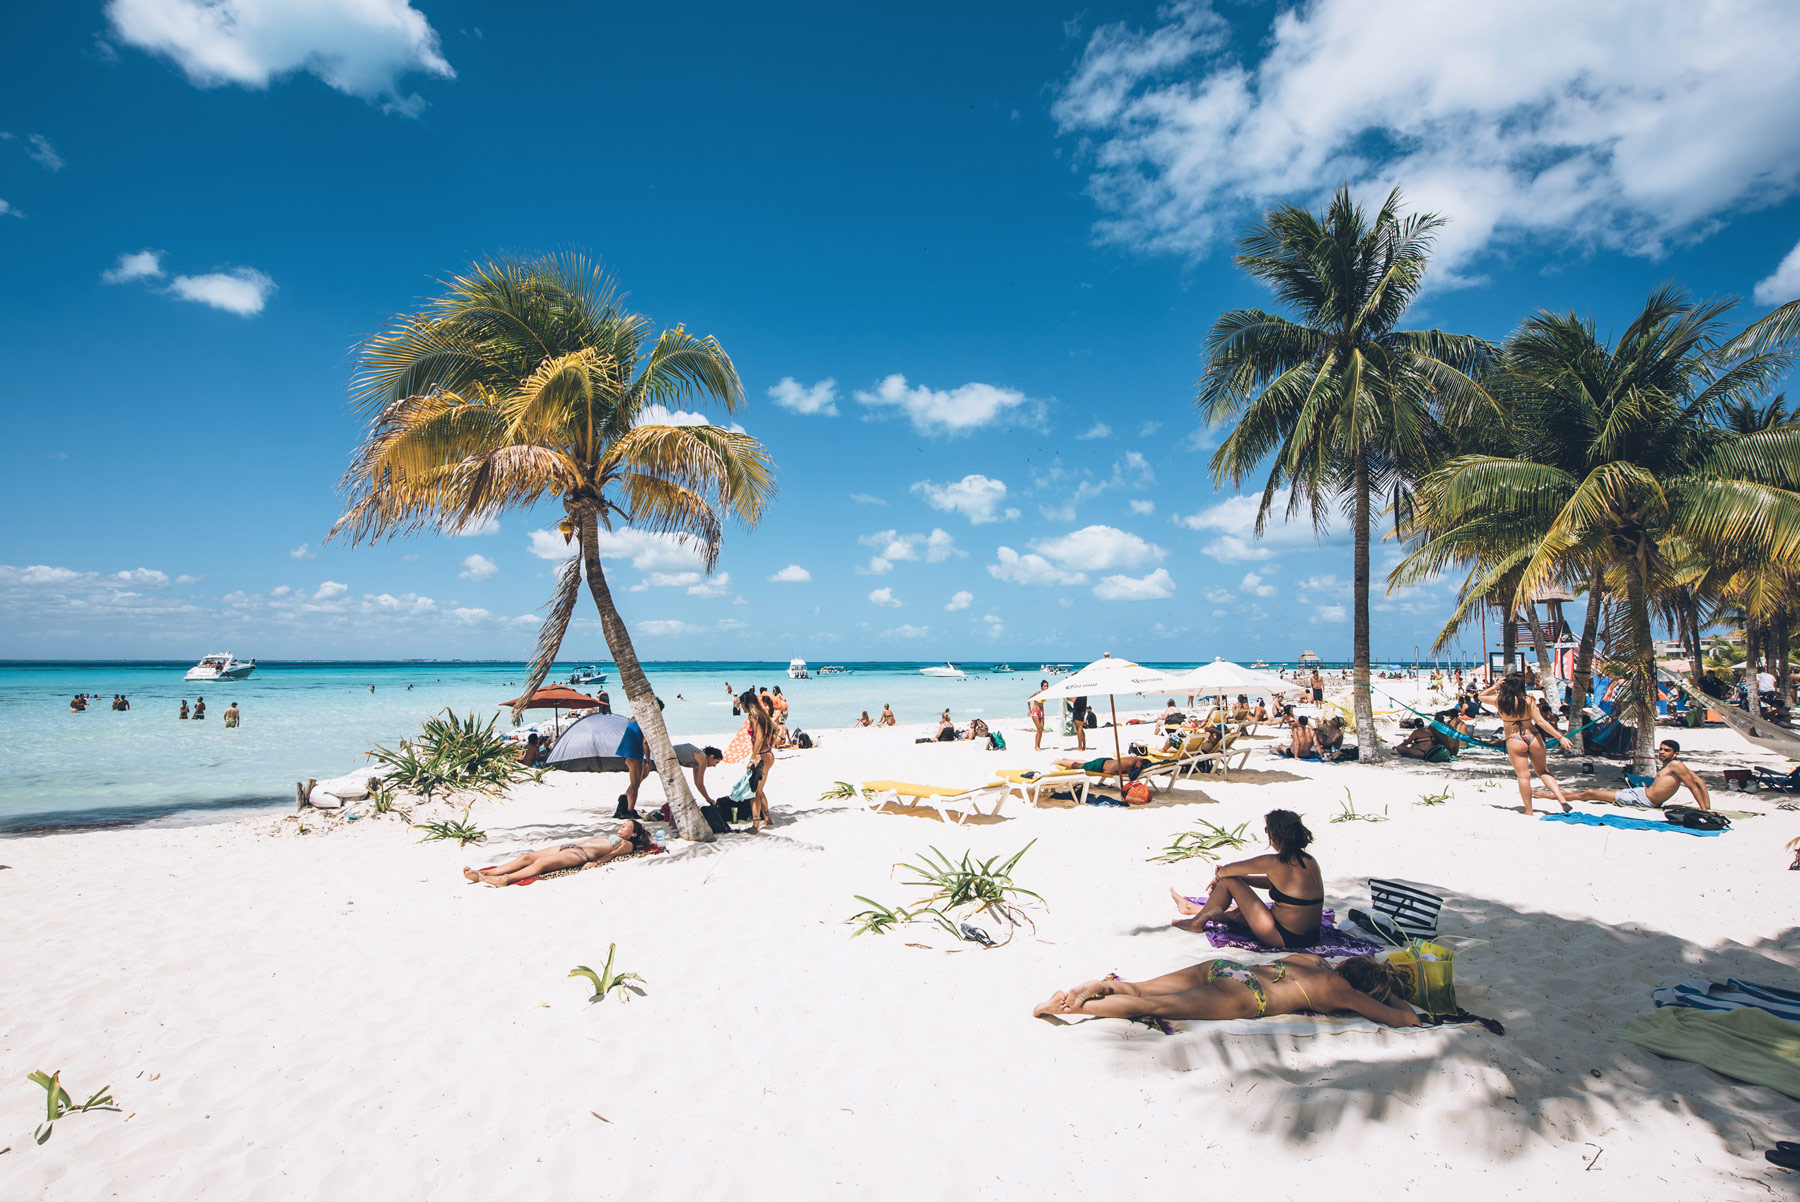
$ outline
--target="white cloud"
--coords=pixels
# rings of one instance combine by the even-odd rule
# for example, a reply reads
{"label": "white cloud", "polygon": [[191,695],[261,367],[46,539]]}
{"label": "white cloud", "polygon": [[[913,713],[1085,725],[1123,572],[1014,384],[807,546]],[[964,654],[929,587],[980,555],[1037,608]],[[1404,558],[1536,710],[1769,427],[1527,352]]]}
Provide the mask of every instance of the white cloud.
{"label": "white cloud", "polygon": [[1129,508],[1134,515],[1147,516],[1155,512],[1155,502],[1147,499],[1134,499],[1129,502]]}
{"label": "white cloud", "polygon": [[838,412],[835,403],[836,398],[835,379],[828,377],[810,386],[802,385],[791,377],[783,377],[778,383],[767,390],[767,394],[779,407],[804,415],[836,416]]}
{"label": "white cloud", "polygon": [[318,552],[304,542],[289,552],[290,558],[299,561],[309,561],[318,558]]}
{"label": "white cloud", "polygon": [[1781,304],[1800,297],[1800,242],[1781,261],[1774,272],[1755,284],[1753,299],[1757,304],[1772,306]]}
{"label": "white cloud", "polygon": [[1166,568],[1158,568],[1142,578],[1134,578],[1123,574],[1106,576],[1094,587],[1093,594],[1101,600],[1139,601],[1163,599],[1173,595],[1176,587]]}
{"label": "white cloud", "polygon": [[968,553],[955,547],[953,536],[940,528],[935,528],[928,534],[899,534],[896,530],[890,529],[859,537],[859,543],[879,549],[868,565],[856,569],[859,574],[882,575],[891,571],[895,561],[916,561],[922,558],[929,563],[942,563],[953,557],[966,557]]}
{"label": "white cloud", "polygon": [[1171,518],[1176,524],[1191,530],[1214,533],[1218,536],[1201,548],[1204,553],[1224,563],[1241,563],[1271,560],[1278,554],[1346,540],[1349,535],[1347,528],[1316,533],[1304,511],[1291,522],[1284,517],[1289,494],[1282,490],[1273,498],[1268,525],[1260,539],[1253,533],[1260,496],[1234,496],[1191,514]]}
{"label": "white cloud", "polygon": [[[1146,31],[1115,23],[1097,28],[1052,110],[1063,131],[1081,136],[1103,239],[1142,249],[1204,255],[1278,199],[1313,203],[1343,180],[1364,197],[1404,184],[1410,205],[1452,218],[1439,243],[1437,266],[1452,274],[1491,243],[1538,234],[1656,254],[1666,242],[1705,234],[1718,219],[1792,195],[1800,175],[1800,121],[1795,120],[1791,47],[1800,42],[1800,7],[1782,0],[1697,5],[1679,0],[1516,0],[1503,4],[1418,3],[1414,0],[1319,0],[1303,6],[1231,9],[1248,26],[1237,30],[1201,0],[1178,0]],[[1263,56],[1247,65],[1240,50],[1251,45]]]}
{"label": "white cloud", "polygon": [[856,503],[877,506],[887,506],[888,502],[884,499],[867,493],[852,493],[849,498]]}
{"label": "white cloud", "polygon": [[175,583],[179,585],[188,585],[200,582],[205,578],[201,575],[182,574],[176,577]]}
{"label": "white cloud", "polygon": [[868,595],[868,600],[875,605],[883,607],[900,607],[903,603],[894,597],[892,589],[884,587],[871,591]]}
{"label": "white cloud", "polygon": [[953,594],[949,601],[944,607],[946,611],[951,612],[963,610],[969,608],[973,600],[973,594],[965,590],[959,590]]}
{"label": "white cloud", "polygon": [[136,280],[160,278],[164,273],[161,262],[164,252],[158,250],[146,249],[138,252],[120,254],[116,266],[103,272],[101,278],[106,283],[123,283]]}
{"label": "white cloud", "polygon": [[458,607],[448,612],[457,621],[467,624],[479,622],[494,617],[490,610],[480,607]]}
{"label": "white cloud", "polygon": [[1313,575],[1296,582],[1295,586],[1297,599],[1303,603],[1310,604],[1316,601],[1348,598],[1352,592],[1351,583],[1339,579],[1333,573],[1323,575]]}
{"label": "white cloud", "polygon": [[651,619],[634,624],[633,631],[654,637],[662,637],[700,633],[702,628],[690,624],[684,621],[673,619]]}
{"label": "white cloud", "polygon": [[1162,428],[1162,422],[1151,420],[1143,423],[1140,429],[1138,437],[1141,439],[1145,439],[1149,438]]}
{"label": "white cloud", "polygon": [[1103,571],[1121,569],[1136,569],[1166,557],[1166,551],[1134,534],[1106,525],[1091,525],[1057,538],[1035,540],[1031,545],[1035,551],[1069,569],[1080,571]]}
{"label": "white cloud", "polygon": [[196,87],[235,84],[257,90],[266,89],[272,79],[303,71],[313,74],[335,90],[371,102],[381,102],[386,110],[416,117],[425,104],[419,96],[400,92],[400,79],[415,72],[453,79],[455,73],[441,54],[438,36],[424,15],[405,0],[110,0],[106,10],[115,36],[125,43],[173,59]]}
{"label": "white cloud", "polygon": [[787,583],[805,583],[812,581],[812,575],[808,570],[797,564],[790,564],[767,578],[770,582]]}
{"label": "white cloud", "polygon": [[1319,606],[1310,620],[1315,624],[1326,623],[1340,623],[1347,620],[1348,612],[1345,606],[1337,604]]}
{"label": "white cloud", "polygon": [[497,516],[492,514],[478,515],[459,525],[447,520],[439,523],[440,530],[444,535],[466,537],[492,535],[500,532],[501,524]]}
{"label": "white cloud", "polygon": [[1079,440],[1093,440],[1110,438],[1114,435],[1111,427],[1102,421],[1096,421],[1094,425],[1084,432],[1075,436]]}
{"label": "white cloud", "polygon": [[23,218],[24,214],[17,209],[4,199],[0,199],[0,216],[11,216]]}
{"label": "white cloud", "polygon": [[1274,586],[1265,583],[1263,577],[1255,572],[1247,572],[1240,584],[1240,590],[1246,594],[1262,598],[1270,598],[1277,595],[1278,589]]}
{"label": "white cloud", "polygon": [[1064,467],[1059,457],[1046,469],[1033,471],[1033,492],[1051,492],[1059,499],[1055,504],[1039,504],[1039,511],[1046,520],[1062,522],[1074,521],[1079,505],[1110,490],[1140,490],[1155,484],[1155,472],[1140,452],[1128,451],[1114,461],[1109,477],[1099,478],[1089,467],[1074,471]]}
{"label": "white cloud", "polygon": [[51,172],[58,172],[66,165],[65,161],[48,140],[42,134],[30,134],[27,139],[28,148],[27,153],[32,159]]}
{"label": "white cloud", "polygon": [[973,524],[983,524],[1015,519],[1019,516],[1019,509],[1004,507],[1008,487],[1003,481],[980,474],[968,474],[959,481],[941,484],[928,480],[918,481],[911,486],[911,491],[920,494],[935,509],[963,514]]}
{"label": "white cloud", "polygon": [[1235,595],[1228,590],[1216,587],[1212,587],[1205,590],[1204,595],[1205,600],[1215,605],[1222,605],[1227,604],[1235,600]]}
{"label": "white cloud", "polygon": [[721,597],[729,593],[731,578],[729,572],[721,572],[715,576],[687,586],[687,595],[710,599]]}
{"label": "white cloud", "polygon": [[459,577],[477,582],[485,582],[498,573],[498,566],[488,558],[479,554],[471,554],[463,560],[463,571],[459,572]]}
{"label": "white cloud", "polygon": [[881,556],[873,556],[867,565],[859,565],[853,570],[860,575],[886,575],[892,571],[893,565],[891,561]]}
{"label": "white cloud", "polygon": [[[596,536],[601,559],[624,559],[640,572],[669,574],[699,572],[703,569],[703,559],[698,542],[684,535],[647,532],[630,527],[623,527],[612,531],[600,530]],[[547,560],[560,561],[579,551],[579,542],[565,544],[560,533],[553,529],[530,532],[528,548],[531,554]],[[680,584],[692,584],[695,580],[683,580]]]}
{"label": "white cloud", "polygon": [[313,596],[313,600],[328,600],[347,593],[347,587],[344,583],[328,580],[321,583]]}
{"label": "white cloud", "polygon": [[650,572],[629,590],[635,592],[643,592],[653,588],[677,587],[682,588],[698,585],[705,578],[699,570],[680,572]]}
{"label": "white cloud", "polygon": [[883,637],[898,638],[912,640],[922,639],[929,636],[931,632],[929,627],[917,626],[908,623],[883,631]]}
{"label": "white cloud", "polygon": [[1088,578],[1083,572],[1067,570],[1056,565],[1042,555],[1034,553],[1022,554],[1007,546],[999,546],[996,551],[996,562],[987,566],[987,571],[998,580],[1025,585],[1047,586],[1085,584]]}
{"label": "white cloud", "polygon": [[204,304],[245,317],[260,313],[277,286],[270,277],[256,269],[244,267],[193,276],[175,276],[169,290],[178,298]]}
{"label": "white cloud", "polygon": [[[718,425],[711,416],[697,412],[675,409],[655,402],[642,406],[634,422],[634,426],[658,425],[675,426],[693,426]],[[744,427],[735,423],[720,427],[736,433],[745,433]]]}
{"label": "white cloud", "polygon": [[969,383],[945,392],[924,387],[908,388],[905,375],[895,373],[884,378],[873,392],[855,391],[855,400],[876,412],[897,412],[907,417],[918,432],[929,435],[963,435],[982,427],[1008,422],[1026,425],[1041,424],[1043,404],[1016,390],[982,383]]}
{"label": "white cloud", "polygon": [[[403,594],[399,596],[385,593],[376,595],[364,594],[360,608],[365,613],[381,612],[419,615],[435,611],[437,607],[433,598],[412,593]],[[470,611],[457,610],[453,612],[459,615]],[[484,609],[475,612],[486,614]]]}
{"label": "white cloud", "polygon": [[985,626],[984,632],[989,639],[996,640],[1004,633],[1004,624],[1002,619],[998,614],[990,613],[983,615],[981,620]]}
{"label": "white cloud", "polygon": [[141,587],[165,587],[169,581],[168,575],[160,570],[141,568],[120,571],[112,578],[120,584]]}

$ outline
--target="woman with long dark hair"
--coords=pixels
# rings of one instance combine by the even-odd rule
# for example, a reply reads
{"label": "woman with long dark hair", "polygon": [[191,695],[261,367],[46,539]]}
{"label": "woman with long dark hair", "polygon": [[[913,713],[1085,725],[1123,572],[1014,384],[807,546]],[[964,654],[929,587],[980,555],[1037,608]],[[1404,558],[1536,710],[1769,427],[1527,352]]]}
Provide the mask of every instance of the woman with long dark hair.
{"label": "woman with long dark hair", "polygon": [[769,708],[753,688],[740,695],[739,701],[746,717],[745,731],[748,735],[748,764],[754,790],[751,806],[751,833],[760,833],[763,824],[769,820],[769,806],[765,791],[768,775],[774,761],[773,753],[776,729],[775,722]]}
{"label": "woman with long dark hair", "polygon": [[[1265,835],[1274,853],[1219,866],[1210,884],[1205,905],[1197,905],[1171,888],[1180,916],[1171,923],[1178,928],[1202,934],[1206,922],[1216,919],[1242,929],[1270,948],[1299,948],[1315,944],[1320,937],[1323,903],[1322,875],[1318,862],[1304,851],[1314,838],[1295,812],[1276,809],[1265,814]],[[1271,895],[1267,904],[1258,895],[1259,889]]]}
{"label": "woman with long dark hair", "polygon": [[1144,982],[1127,982],[1113,976],[1057,992],[1034,1009],[1033,1016],[1086,1015],[1129,1019],[1143,1017],[1178,1020],[1254,1019],[1309,1010],[1325,1013],[1348,1010],[1390,1027],[1420,1026],[1420,1019],[1406,1000],[1411,980],[1401,968],[1366,957],[1352,957],[1335,966],[1318,956],[1301,953],[1253,967],[1230,959],[1213,959]]}
{"label": "woman with long dark hair", "polygon": [[1525,815],[1533,816],[1533,772],[1539,777],[1565,812],[1572,808],[1555,778],[1547,770],[1546,735],[1556,738],[1565,751],[1574,751],[1574,744],[1545,718],[1533,698],[1528,694],[1526,677],[1514,672],[1480,695],[1481,702],[1492,702],[1502,720],[1507,754],[1515,773]]}
{"label": "woman with long dark hair", "polygon": [[653,844],[649,830],[640,821],[628,820],[620,824],[616,835],[595,837],[544,849],[529,851],[502,865],[478,870],[464,866],[463,874],[470,882],[496,887],[517,884],[554,871],[607,862],[628,854],[650,850]]}

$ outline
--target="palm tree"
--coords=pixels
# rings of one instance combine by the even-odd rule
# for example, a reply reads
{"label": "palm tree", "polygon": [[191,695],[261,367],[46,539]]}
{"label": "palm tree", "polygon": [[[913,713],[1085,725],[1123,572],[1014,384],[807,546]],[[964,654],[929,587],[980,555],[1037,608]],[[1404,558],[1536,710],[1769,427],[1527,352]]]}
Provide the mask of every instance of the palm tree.
{"label": "palm tree", "polygon": [[1735,353],[1723,340],[1723,320],[1734,302],[1694,303],[1667,286],[1651,295],[1641,313],[1611,347],[1575,314],[1537,313],[1507,342],[1498,393],[1512,403],[1522,446],[1512,456],[1459,455],[1420,482],[1414,500],[1415,523],[1428,538],[1395,572],[1401,582],[1449,558],[1472,537],[1512,530],[1511,551],[1528,548],[1513,591],[1521,600],[1549,578],[1582,578],[1602,566],[1611,609],[1609,658],[1624,665],[1636,712],[1638,764],[1647,767],[1654,747],[1653,605],[1692,577],[1690,556],[1718,562],[1747,557],[1788,564],[1800,550],[1800,429],[1779,426],[1740,435],[1724,423],[1733,403],[1757,394],[1789,363],[1789,355],[1769,350]]}
{"label": "palm tree", "polygon": [[1326,526],[1330,501],[1340,501],[1350,514],[1354,540],[1354,709],[1361,759],[1381,759],[1369,691],[1369,540],[1374,499],[1403,508],[1408,479],[1425,468],[1442,437],[1434,402],[1453,414],[1483,395],[1471,375],[1481,370],[1491,348],[1479,339],[1440,332],[1395,329],[1423,283],[1431,241],[1444,221],[1433,214],[1400,215],[1400,192],[1391,192],[1372,220],[1344,187],[1339,190],[1321,216],[1295,206],[1278,207],[1248,229],[1240,241],[1236,264],[1268,286],[1295,314],[1293,319],[1255,308],[1223,313],[1208,335],[1197,408],[1212,425],[1235,425],[1210,461],[1215,482],[1240,482],[1269,463],[1255,529],[1260,536],[1281,489],[1288,488],[1287,517],[1307,510],[1316,529]]}
{"label": "palm tree", "polygon": [[631,639],[612,598],[599,554],[598,532],[618,519],[638,529],[683,536],[697,550],[708,573],[716,562],[725,518],[755,524],[774,492],[772,464],[755,438],[716,426],[647,423],[647,407],[697,399],[735,410],[744,396],[732,361],[712,338],[696,338],[680,327],[652,336],[649,320],[622,308],[612,282],[587,258],[568,256],[479,262],[420,313],[401,317],[361,348],[351,394],[370,422],[343,482],[349,503],[330,534],[353,542],[474,524],[494,515],[556,498],[564,509],[559,531],[576,549],[564,564],[536,648],[525,697],[543,683],[576,608],[583,571],[626,696],[646,739],[682,838],[711,841],[711,830],[693,801]]}

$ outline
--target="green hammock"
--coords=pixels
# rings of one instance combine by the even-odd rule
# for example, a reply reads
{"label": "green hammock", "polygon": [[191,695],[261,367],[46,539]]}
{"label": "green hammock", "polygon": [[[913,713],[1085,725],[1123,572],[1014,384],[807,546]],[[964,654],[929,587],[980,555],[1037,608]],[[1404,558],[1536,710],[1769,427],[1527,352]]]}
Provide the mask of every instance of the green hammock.
{"label": "green hammock", "polygon": [[[1438,721],[1434,716],[1418,710],[1384,690],[1371,686],[1372,690],[1380,693],[1391,701],[1426,721],[1432,729],[1456,740],[1501,751],[1506,750],[1504,741],[1497,743],[1475,737],[1470,733],[1459,732]],[[1571,739],[1578,734],[1609,719],[1603,716],[1569,732],[1567,737]]]}

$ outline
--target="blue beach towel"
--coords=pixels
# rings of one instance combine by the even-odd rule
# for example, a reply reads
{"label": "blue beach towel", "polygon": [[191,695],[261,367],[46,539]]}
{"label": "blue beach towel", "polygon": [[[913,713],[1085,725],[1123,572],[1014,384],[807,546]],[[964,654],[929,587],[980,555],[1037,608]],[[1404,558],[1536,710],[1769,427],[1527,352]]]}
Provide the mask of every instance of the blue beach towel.
{"label": "blue beach towel", "polygon": [[1671,987],[1655,990],[1652,995],[1657,1007],[1682,1006],[1695,1009],[1721,1011],[1744,1008],[1762,1009],[1784,1020],[1800,1023],[1800,992],[1731,978],[1723,982],[1701,979],[1692,979]]}
{"label": "blue beach towel", "polygon": [[1602,815],[1580,812],[1542,815],[1542,820],[1576,825],[1661,831],[1699,836],[1715,836],[1724,832],[1691,829],[1663,821],[1633,818],[1610,814]]}

